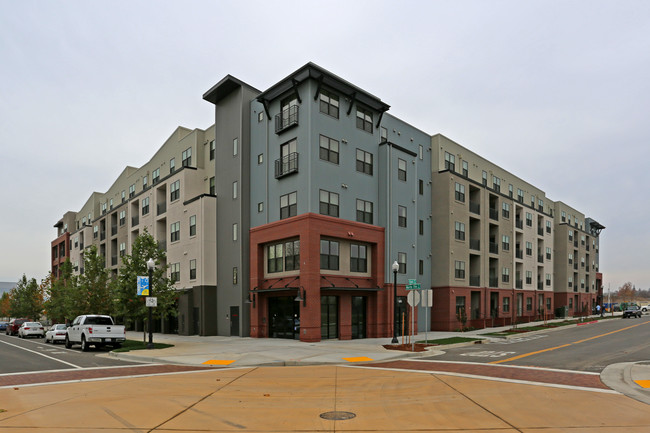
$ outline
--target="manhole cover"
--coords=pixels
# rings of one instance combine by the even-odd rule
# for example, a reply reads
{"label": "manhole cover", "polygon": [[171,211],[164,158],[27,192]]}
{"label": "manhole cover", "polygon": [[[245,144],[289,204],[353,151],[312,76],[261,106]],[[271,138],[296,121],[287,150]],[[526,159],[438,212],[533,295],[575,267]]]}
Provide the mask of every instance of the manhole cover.
{"label": "manhole cover", "polygon": [[320,417],[327,420],[347,420],[356,417],[356,414],[352,413],[353,412],[337,411],[330,411],[332,412],[327,412],[320,414]]}

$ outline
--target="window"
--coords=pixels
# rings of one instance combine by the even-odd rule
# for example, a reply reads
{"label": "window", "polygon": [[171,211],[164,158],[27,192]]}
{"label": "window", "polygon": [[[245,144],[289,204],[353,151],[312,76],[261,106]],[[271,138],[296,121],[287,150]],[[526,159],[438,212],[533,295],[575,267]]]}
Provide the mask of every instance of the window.
{"label": "window", "polygon": [[298,163],[297,142],[296,138],[280,145],[280,159],[276,163],[276,178],[285,175],[299,171],[298,170]]}
{"label": "window", "polygon": [[419,275],[423,275],[424,273],[424,264],[423,260],[419,260],[418,263],[418,271]]}
{"label": "window", "polygon": [[171,158],[170,161],[170,166],[169,164],[170,170],[170,174],[173,174],[175,171],[175,158]]}
{"label": "window", "polygon": [[507,219],[510,217],[510,205],[511,204],[503,202],[505,203],[502,203],[502,216]]}
{"label": "window", "polygon": [[320,112],[328,115],[338,119],[339,115],[339,96],[325,90],[321,90],[319,94],[320,104]]}
{"label": "window", "polygon": [[373,154],[362,150],[357,148],[356,153],[356,171],[370,175],[373,175]]}
{"label": "window", "polygon": [[258,122],[260,122],[264,120],[264,112],[262,111],[261,110],[258,114]]}
{"label": "window", "polygon": [[424,222],[423,220],[419,220],[419,235],[424,235]]}
{"label": "window", "polygon": [[573,285],[573,277],[568,277],[568,287],[572,287]]}
{"label": "window", "polygon": [[505,267],[503,268],[502,269],[502,282],[506,283],[509,282],[509,268]]}
{"label": "window", "polygon": [[487,172],[483,170],[482,173],[482,182],[483,186],[487,186],[488,176],[487,177]]}
{"label": "window", "polygon": [[191,236],[195,236],[196,234],[196,215],[192,215],[189,219],[189,235]]}
{"label": "window", "polygon": [[263,164],[264,160],[264,154],[262,153],[260,154],[258,154],[257,161],[258,165],[259,165]]}
{"label": "window", "polygon": [[547,233],[551,233],[551,221],[546,221],[546,231]]}
{"label": "window", "polygon": [[398,206],[398,226],[401,227],[407,227],[407,211],[406,207],[402,206]]}
{"label": "window", "polygon": [[455,278],[458,279],[464,279],[465,277],[465,262],[463,261],[455,261]]}
{"label": "window", "polygon": [[571,229],[568,233],[568,237],[570,243],[571,242],[573,241],[573,232]]}
{"label": "window", "polygon": [[546,278],[545,283],[546,281],[546,286],[551,286],[551,275],[550,273],[546,273]]}
{"label": "window", "polygon": [[532,227],[532,219],[533,221],[532,213],[526,212],[526,226],[531,227]]}
{"label": "window", "polygon": [[357,107],[356,116],[356,124],[357,128],[365,131],[371,133],[373,132],[373,115],[371,111],[361,107]]}
{"label": "window", "polygon": [[509,312],[510,302],[510,298],[508,297],[504,297],[503,300],[503,307],[502,309],[504,313],[505,313]]}
{"label": "window", "polygon": [[424,185],[424,181],[421,179],[419,179],[418,182],[418,191],[419,195],[423,195]]}
{"label": "window", "polygon": [[551,260],[551,249],[550,247],[546,247],[546,258],[547,260]]}
{"label": "window", "polygon": [[278,244],[268,246],[267,269],[267,273],[283,272],[283,244]]}
{"label": "window", "polygon": [[132,198],[135,194],[135,184],[131,184],[129,188],[129,198]]}
{"label": "window", "polygon": [[544,204],[543,200],[539,199],[538,200],[538,209],[541,213],[544,209]]}
{"label": "window", "polygon": [[215,179],[215,177],[214,176],[209,179],[209,194],[214,195],[216,194]]}
{"label": "window", "polygon": [[214,160],[215,156],[215,140],[211,140],[209,144],[209,160]]}
{"label": "window", "polygon": [[182,152],[182,167],[187,167],[191,166],[192,162],[192,147],[188,148]]}
{"label": "window", "polygon": [[159,180],[160,176],[160,168],[156,168],[158,169],[153,170],[152,175],[152,184],[156,184]]}
{"label": "window", "polygon": [[501,179],[496,176],[493,176],[493,188],[496,192],[500,192]]}
{"label": "window", "polygon": [[293,241],[289,241],[285,243],[285,255],[284,259],[285,269],[287,271],[300,270],[300,240],[295,240]]}
{"label": "window", "polygon": [[561,220],[562,222],[566,222],[566,213],[565,211],[561,211]]}
{"label": "window", "polygon": [[126,220],[126,212],[125,210],[121,210],[119,214],[119,225],[122,226],[125,224]]}
{"label": "window", "polygon": [[288,218],[297,215],[297,192],[291,192],[293,193],[286,194],[280,197],[280,219]]}
{"label": "window", "polygon": [[321,215],[327,215],[335,217],[339,217],[339,194],[323,190],[320,190],[319,197],[319,211]]}
{"label": "window", "polygon": [[525,202],[524,201],[524,195],[523,190],[522,190],[518,188],[517,190],[518,200],[521,203]]}
{"label": "window", "polygon": [[503,235],[502,238],[502,247],[503,251],[509,251],[510,247],[510,237],[507,235]]}
{"label": "window", "polygon": [[331,162],[335,164],[339,164],[339,142],[331,138],[321,135],[320,136],[319,144],[320,142],[319,153],[320,159]]}
{"label": "window", "polygon": [[462,161],[462,172],[463,176],[468,177],[468,162],[466,161]]}
{"label": "window", "polygon": [[450,154],[450,153],[445,151],[444,158],[445,156],[445,168],[446,170],[455,171],[455,155]]}
{"label": "window", "polygon": [[455,183],[455,200],[461,202],[465,202],[465,186],[461,184],[457,183]]}
{"label": "window", "polygon": [[173,283],[178,282],[180,279],[180,263],[175,263],[170,265],[170,278],[172,282]]}
{"label": "window", "polygon": [[263,212],[264,210],[264,204],[263,202],[259,202],[257,208],[258,212]]}
{"label": "window", "polygon": [[121,201],[123,204],[126,200],[126,195],[125,190],[122,190],[121,195]]}
{"label": "window", "polygon": [[532,284],[532,271],[526,271],[526,284],[528,285]]}
{"label": "window", "polygon": [[119,256],[121,257],[125,256],[126,252],[126,243],[124,242],[119,244]]}
{"label": "window", "polygon": [[455,222],[455,239],[463,241],[465,240],[465,224],[460,222]]}
{"label": "window", "polygon": [[362,199],[356,199],[356,221],[369,224],[373,224],[373,203],[368,201],[360,200]]}
{"label": "window", "polygon": [[189,263],[190,279],[191,280],[195,280],[197,276],[196,271],[196,259],[191,259]]}
{"label": "window", "polygon": [[381,127],[380,130],[380,138],[382,143],[388,142],[387,141],[387,128]]}
{"label": "window", "polygon": [[271,245],[268,247],[267,270],[270,273],[286,271],[291,271],[300,269],[300,241],[298,240],[283,242]]}
{"label": "window", "polygon": [[113,207],[113,199],[111,198],[109,202],[109,209],[111,209],[112,211]]}
{"label": "window", "polygon": [[532,297],[527,297],[526,300],[526,310],[528,311],[532,311]]}
{"label": "window", "polygon": [[574,254],[570,253],[568,255],[568,264],[571,265],[573,264],[573,255]]}
{"label": "window", "polygon": [[339,243],[335,241],[321,240],[320,243],[320,268],[324,270],[339,270]]}
{"label": "window", "polygon": [[180,180],[177,180],[170,185],[170,201],[172,201],[176,200],[180,198]]}
{"label": "window", "polygon": [[465,296],[456,296],[456,314],[458,318],[462,317],[466,317],[466,301]]}
{"label": "window", "polygon": [[148,178],[145,174],[145,176],[143,176],[143,190],[147,188],[148,184]]}
{"label": "window", "polygon": [[238,239],[238,224],[236,223],[234,223],[232,229],[232,237],[233,241],[237,241]]}
{"label": "window", "polygon": [[170,230],[171,242],[179,241],[180,239],[180,222],[175,222],[170,225]]}
{"label": "window", "polygon": [[532,256],[532,242],[528,241],[526,241],[526,255],[528,256]]}
{"label": "window", "polygon": [[404,181],[408,180],[407,179],[407,166],[406,161],[398,158],[398,179]]}
{"label": "window", "polygon": [[418,145],[418,156],[420,160],[423,160],[423,149],[424,151],[422,144]]}
{"label": "window", "polygon": [[513,198],[513,185],[511,184],[509,184],[509,197],[512,198]]}
{"label": "window", "polygon": [[237,285],[238,281],[238,269],[237,267],[233,267],[233,285]]}
{"label": "window", "polygon": [[406,253],[400,252],[398,252],[398,259],[397,259],[399,267],[398,273],[405,274],[406,274],[407,271],[406,266],[407,261],[407,257]]}
{"label": "window", "polygon": [[93,229],[93,238],[95,238],[95,240],[98,236],[98,231],[99,227],[98,226],[94,226]]}
{"label": "window", "polygon": [[238,182],[236,181],[233,182],[232,197],[233,199],[237,199],[238,197]]}
{"label": "window", "polygon": [[367,246],[363,245],[351,244],[350,249],[350,272],[367,272]]}
{"label": "window", "polygon": [[233,156],[237,156],[238,154],[238,138],[234,138],[233,141]]}

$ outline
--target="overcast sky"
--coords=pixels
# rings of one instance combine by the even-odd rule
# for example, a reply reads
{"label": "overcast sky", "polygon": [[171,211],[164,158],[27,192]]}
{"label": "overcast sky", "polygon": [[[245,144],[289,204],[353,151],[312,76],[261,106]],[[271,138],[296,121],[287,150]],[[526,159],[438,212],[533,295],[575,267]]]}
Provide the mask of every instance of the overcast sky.
{"label": "overcast sky", "polygon": [[649,214],[650,156],[650,1],[517,1],[256,1],[66,1],[0,0],[0,139],[1,159],[0,228],[0,281],[16,281],[24,274],[42,280],[50,269],[50,243],[57,235],[53,226],[67,210],[79,210],[93,191],[105,192],[127,165],[138,167],[146,163],[177,126],[205,129],[213,123],[214,105],[202,100],[202,94],[228,73],[263,91],[310,60],[391,104],[390,113],[430,134],[443,134],[546,192],[548,198],[565,202],[607,227],[601,235],[601,270],[612,291],[628,280],[640,288],[650,288],[648,249],[650,234],[644,218]]}

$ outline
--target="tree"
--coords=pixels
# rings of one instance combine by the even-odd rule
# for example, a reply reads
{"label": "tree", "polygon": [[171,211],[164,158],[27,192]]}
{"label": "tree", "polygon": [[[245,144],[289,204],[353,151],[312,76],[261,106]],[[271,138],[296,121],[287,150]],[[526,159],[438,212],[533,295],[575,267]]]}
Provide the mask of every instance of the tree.
{"label": "tree", "polygon": [[634,294],[635,290],[633,290],[633,286],[631,282],[626,282],[626,283],[622,285],[619,289],[617,294],[621,301],[626,301],[628,302],[633,300],[634,298]]}
{"label": "tree", "polygon": [[120,274],[115,288],[113,297],[115,302],[114,309],[116,315],[122,316],[128,321],[143,320],[148,314],[144,296],[137,296],[137,276],[148,276],[147,262],[151,257],[155,263],[151,285],[153,294],[157,299],[157,306],[153,312],[155,317],[159,318],[177,314],[176,304],[177,294],[172,282],[166,277],[167,265],[161,265],[166,262],[166,254],[158,245],[156,241],[146,229],[133,241],[131,254],[123,256],[122,260],[123,264],[120,270]]}
{"label": "tree", "polygon": [[43,311],[43,294],[40,287],[34,278],[28,279],[23,273],[23,277],[19,280],[17,285],[10,293],[10,315],[14,317],[25,317],[34,320],[39,320]]}
{"label": "tree", "polygon": [[49,286],[45,285],[45,292],[47,299],[45,306],[48,318],[55,322],[64,323],[68,320],[70,321],[76,317],[74,314],[74,302],[72,295],[76,289],[77,285],[77,277],[73,273],[73,266],[68,258],[60,267],[61,273],[59,277],[49,275]]}
{"label": "tree", "polygon": [[84,273],[77,278],[76,289],[68,295],[73,302],[70,311],[74,317],[81,314],[99,314],[110,315],[113,311],[113,299],[112,295],[114,283],[110,276],[109,272],[105,267],[105,258],[97,254],[97,247],[93,245],[84,252]]}
{"label": "tree", "polygon": [[8,318],[10,315],[10,297],[8,292],[4,292],[0,298],[0,317],[3,317]]}

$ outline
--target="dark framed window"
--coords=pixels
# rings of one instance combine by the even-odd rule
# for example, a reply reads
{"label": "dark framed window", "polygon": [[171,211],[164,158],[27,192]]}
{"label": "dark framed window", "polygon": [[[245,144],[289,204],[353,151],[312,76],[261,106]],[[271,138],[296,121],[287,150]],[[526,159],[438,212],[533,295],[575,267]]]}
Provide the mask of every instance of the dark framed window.
{"label": "dark framed window", "polygon": [[180,240],[180,222],[175,222],[170,225],[170,241],[173,242]]}
{"label": "dark framed window", "polygon": [[505,203],[502,203],[502,216],[507,219],[510,217],[510,205],[511,204],[503,202]]}
{"label": "dark framed window", "polygon": [[502,238],[502,247],[503,251],[509,251],[510,247],[510,237],[507,235],[503,235]]}
{"label": "dark framed window", "polygon": [[158,168],[152,171],[152,184],[155,184],[159,181],[160,177],[160,169]]}
{"label": "dark framed window", "polygon": [[319,195],[319,210],[320,214],[329,216],[338,217],[339,215],[339,194],[335,193],[324,190],[320,190]]}
{"label": "dark framed window", "polygon": [[468,162],[466,161],[462,161],[462,172],[463,176],[468,177]]}
{"label": "dark framed window", "polygon": [[280,244],[269,245],[267,250],[268,254],[267,259],[267,273],[283,272],[283,243],[278,243]]}
{"label": "dark framed window", "polygon": [[356,199],[356,221],[369,224],[373,224],[373,203],[368,201],[360,200],[362,199]]}
{"label": "dark framed window", "polygon": [[407,208],[403,206],[398,206],[398,226],[401,227],[407,227]]}
{"label": "dark framed window", "polygon": [[423,195],[424,187],[424,181],[421,179],[419,179],[418,184],[418,191],[419,195]]}
{"label": "dark framed window", "polygon": [[191,215],[189,221],[189,232],[190,236],[195,236],[196,234],[196,215]]}
{"label": "dark framed window", "polygon": [[362,150],[357,148],[356,153],[356,171],[364,173],[369,175],[373,175],[373,154]]}
{"label": "dark framed window", "polygon": [[502,270],[502,282],[509,282],[509,268],[505,267]]}
{"label": "dark framed window", "polygon": [[291,193],[280,196],[280,219],[288,218],[297,215],[297,192],[291,192]]}
{"label": "dark framed window", "polygon": [[178,180],[170,184],[170,201],[178,200],[180,197],[180,180]]}
{"label": "dark framed window", "polygon": [[407,179],[407,166],[406,161],[398,158],[398,179],[404,181],[408,180]]}
{"label": "dark framed window", "polygon": [[321,90],[319,94],[320,104],[320,112],[328,115],[338,119],[339,117],[339,96],[325,90]]}
{"label": "dark framed window", "polygon": [[532,223],[533,219],[532,214],[528,212],[526,212],[526,226],[531,227],[532,227]]}
{"label": "dark framed window", "polygon": [[339,270],[339,243],[336,241],[324,240],[320,240],[320,268],[324,270]]}
{"label": "dark framed window", "polygon": [[350,249],[350,272],[367,272],[367,246],[363,245],[351,244]]}
{"label": "dark framed window", "polygon": [[424,264],[423,260],[419,260],[418,263],[418,271],[419,275],[423,275],[424,273]]}
{"label": "dark framed window", "polygon": [[182,167],[187,167],[191,166],[192,162],[192,147],[188,148],[182,152]]}
{"label": "dark framed window", "polygon": [[215,156],[215,140],[211,140],[209,144],[209,158],[210,160],[214,160]]}
{"label": "dark framed window", "polygon": [[455,239],[463,241],[465,240],[465,224],[460,222],[455,222]]}
{"label": "dark framed window", "polygon": [[363,108],[357,106],[356,117],[356,124],[357,128],[365,131],[371,133],[373,132],[373,114],[370,110]]}
{"label": "dark framed window", "polygon": [[407,254],[402,252],[398,252],[398,257],[397,261],[399,266],[398,273],[402,274],[406,274],[407,270],[406,264],[407,262]]}
{"label": "dark framed window", "polygon": [[175,158],[171,158],[170,161],[170,166],[169,164],[170,170],[170,174],[173,174],[175,171]]}
{"label": "dark framed window", "polygon": [[532,284],[532,271],[526,271],[526,284],[528,285]]}
{"label": "dark framed window", "polygon": [[295,240],[286,242],[285,243],[285,258],[284,256],[285,270],[287,271],[300,270],[300,240]]}
{"label": "dark framed window", "polygon": [[452,171],[452,172],[455,171],[455,155],[450,154],[449,152],[445,152],[445,169]]}
{"label": "dark framed window", "polygon": [[495,176],[493,176],[493,188],[496,192],[500,192],[501,179],[499,177]]}
{"label": "dark framed window", "polygon": [[209,179],[209,192],[211,195],[215,195],[216,193],[215,178],[214,176]]}
{"label": "dark framed window", "polygon": [[190,280],[195,280],[197,275],[196,263],[196,259],[191,259],[189,264],[190,276]]}
{"label": "dark framed window", "polygon": [[455,183],[455,200],[461,202],[465,202],[465,185],[457,183]]}
{"label": "dark framed window", "polygon": [[337,140],[327,137],[321,134],[319,142],[320,144],[319,151],[320,159],[331,162],[335,164],[339,164],[339,143]]}
{"label": "dark framed window", "polygon": [[419,220],[419,235],[424,235],[424,222],[423,220]]}
{"label": "dark framed window", "polygon": [[126,211],[122,210],[124,211],[120,211],[119,216],[119,225],[121,226],[125,225],[126,219]]}
{"label": "dark framed window", "polygon": [[173,283],[178,282],[180,279],[180,263],[175,263],[170,265],[170,278],[172,282]]}
{"label": "dark framed window", "polygon": [[460,279],[464,279],[465,277],[465,262],[463,261],[455,261],[455,278]]}

